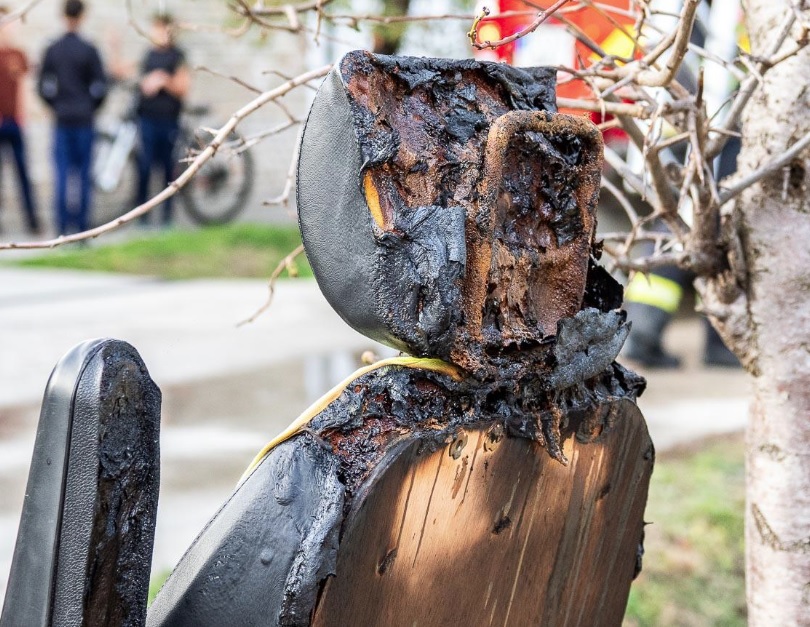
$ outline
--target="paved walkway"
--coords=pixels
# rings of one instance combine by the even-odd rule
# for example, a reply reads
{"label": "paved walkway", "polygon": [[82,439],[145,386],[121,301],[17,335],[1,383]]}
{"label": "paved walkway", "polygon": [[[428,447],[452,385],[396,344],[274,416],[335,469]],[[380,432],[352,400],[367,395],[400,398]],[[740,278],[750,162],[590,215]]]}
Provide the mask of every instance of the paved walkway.
{"label": "paved walkway", "polygon": [[[385,350],[352,330],[331,310],[312,281],[281,282],[272,309],[255,323],[236,327],[264,301],[267,289],[261,280],[206,280],[170,282],[146,278],[0,267],[0,595],[5,587],[43,389],[53,365],[71,346],[88,338],[110,336],[126,340],[136,346],[164,393],[162,443],[162,484],[154,567],[156,571],[169,569],[231,489],[253,454],[314,398],[356,367],[358,355],[365,349]],[[739,371],[705,370],[696,363],[701,341],[698,321],[677,322],[670,339],[686,359],[686,369],[671,374],[649,373],[649,388],[640,403],[659,451],[709,434],[738,431],[745,425],[747,400],[745,377]]]}

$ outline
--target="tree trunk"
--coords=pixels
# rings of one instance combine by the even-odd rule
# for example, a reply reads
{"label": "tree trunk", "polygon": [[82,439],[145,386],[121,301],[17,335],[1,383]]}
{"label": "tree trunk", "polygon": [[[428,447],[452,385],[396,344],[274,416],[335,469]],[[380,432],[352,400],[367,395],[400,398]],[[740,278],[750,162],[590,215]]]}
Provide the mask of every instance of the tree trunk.
{"label": "tree trunk", "polygon": [[[810,625],[810,207],[807,152],[782,171],[761,181],[740,197],[734,216],[745,268],[743,287],[745,306],[738,321],[745,323],[732,348],[742,357],[753,378],[754,395],[747,438],[746,570],[749,624],[753,626]],[[739,163],[741,176],[768,163],[810,131],[810,48],[768,72],[750,104],[743,121],[743,147]],[[781,25],[792,9],[788,0],[750,0],[744,2],[753,55],[768,56]],[[810,10],[803,9],[803,20],[810,20]]]}

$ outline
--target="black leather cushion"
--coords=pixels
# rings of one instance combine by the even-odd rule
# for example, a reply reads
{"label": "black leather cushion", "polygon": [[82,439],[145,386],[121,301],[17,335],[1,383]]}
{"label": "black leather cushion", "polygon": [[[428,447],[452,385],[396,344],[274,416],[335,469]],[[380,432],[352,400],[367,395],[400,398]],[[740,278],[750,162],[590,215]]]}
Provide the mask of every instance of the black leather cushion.
{"label": "black leather cushion", "polygon": [[238,488],[201,532],[164,585],[149,611],[147,625],[151,627],[250,625],[308,625],[320,582],[334,572],[345,489],[339,480],[337,458],[310,435],[296,437],[274,448]]}

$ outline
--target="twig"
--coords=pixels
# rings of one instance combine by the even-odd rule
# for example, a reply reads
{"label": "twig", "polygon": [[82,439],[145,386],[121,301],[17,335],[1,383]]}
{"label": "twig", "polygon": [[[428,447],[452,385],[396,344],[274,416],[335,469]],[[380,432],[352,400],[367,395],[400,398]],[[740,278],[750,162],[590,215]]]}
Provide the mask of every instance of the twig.
{"label": "twig", "polygon": [[[734,99],[724,121],[723,128],[734,131],[737,126],[742,113],[759,84],[757,76],[751,75],[741,84],[738,94]],[[773,44],[768,48],[770,57],[777,54],[788,37],[796,19],[795,14],[789,13],[778,30]],[[707,148],[706,155],[707,159],[712,159],[721,153],[729,138],[721,135],[710,142]],[[767,70],[764,63],[758,68],[760,74]]]}
{"label": "twig", "polygon": [[277,100],[272,103],[277,107],[284,113],[287,118],[287,120],[291,122],[296,123],[300,122],[292,113],[287,106],[282,100]]}
{"label": "twig", "polygon": [[478,15],[470,14],[452,14],[448,13],[442,14],[412,15],[384,15],[366,14],[360,15],[323,13],[323,20],[337,24],[345,24],[355,27],[362,22],[368,22],[381,25],[437,21],[473,21],[474,28],[480,24],[497,19],[502,19],[510,17],[518,17],[532,15],[536,15],[536,11],[528,10],[524,11],[507,11],[494,16],[484,13]]}
{"label": "twig", "polygon": [[[272,22],[263,19],[264,16],[270,15],[262,9],[253,9],[243,0],[235,0],[235,4],[232,5],[232,10],[263,28],[282,30],[293,33],[297,33],[303,30],[301,23],[298,21],[296,11],[289,5],[284,5],[276,7],[271,7],[275,12],[271,15],[278,16],[283,16],[287,18],[288,23]],[[308,4],[302,11],[307,11],[314,10],[318,4],[317,2],[311,5]]]}
{"label": "twig", "polygon": [[698,55],[718,65],[719,65],[737,79],[737,81],[742,81],[747,77],[746,73],[736,67],[733,61],[726,60],[702,47],[690,42],[688,45],[688,49]]}
{"label": "twig", "polygon": [[280,276],[285,269],[292,275],[296,270],[293,263],[296,257],[305,251],[302,243],[280,261],[272,273],[268,283],[268,294],[265,303],[256,310],[251,316],[237,324],[237,328],[253,322],[266,311],[268,310],[272,303],[276,284]]}
{"label": "twig", "polygon": [[189,32],[222,33],[230,37],[239,38],[245,34],[250,29],[251,21],[245,18],[239,26],[232,28],[226,28],[220,25],[208,24],[209,25],[190,22],[176,22],[176,29]]}
{"label": "twig", "polygon": [[690,258],[689,254],[681,251],[675,252],[662,253],[654,256],[635,259],[630,258],[625,253],[620,253],[608,243],[604,244],[604,251],[613,258],[616,266],[621,269],[627,271],[634,271],[647,273],[658,268],[676,266],[685,267],[689,267],[690,263]]}
{"label": "twig", "polygon": [[30,0],[28,3],[0,17],[0,26],[19,20],[24,22],[28,14],[35,6],[39,4],[43,0]]}
{"label": "twig", "polygon": [[559,108],[576,109],[601,113],[606,113],[614,115],[626,115],[643,119],[648,118],[650,114],[647,107],[643,105],[632,103],[607,103],[609,102],[564,97],[557,97],[557,104]]}
{"label": "twig", "polygon": [[619,128],[621,128],[620,122],[614,118],[596,125],[597,129],[602,133],[608,130]]}
{"label": "twig", "polygon": [[720,201],[723,205],[737,196],[749,187],[765,177],[775,172],[788,164],[797,156],[810,145],[810,132],[787,150],[778,158],[753,172],[740,180],[732,186],[724,190],[720,195]]}
{"label": "twig", "polygon": [[247,137],[241,138],[236,142],[233,142],[228,146],[235,155],[246,151],[269,137],[279,134],[285,130],[301,123],[298,119],[292,118],[267,130]]}
{"label": "twig", "polygon": [[[265,70],[261,73],[267,75],[274,75],[286,81],[292,80],[294,78],[287,74],[275,69]],[[302,85],[302,87],[305,87],[313,91],[317,92],[317,87],[314,86],[307,83]]]}
{"label": "twig", "polygon": [[639,217],[632,204],[616,185],[615,185],[606,177],[602,177],[601,186],[609,192],[623,208],[628,218],[633,225],[639,222]]}
{"label": "twig", "polygon": [[665,139],[661,140],[650,146],[650,150],[659,152],[691,138],[689,132],[682,132]]}
{"label": "twig", "polygon": [[262,94],[263,90],[249,84],[239,77],[225,74],[215,70],[213,70],[205,66],[195,66],[193,71],[204,72],[217,77],[227,79],[252,92],[258,94]]}
{"label": "twig", "polygon": [[125,5],[128,18],[128,24],[136,33],[150,43],[153,47],[160,47],[160,43],[154,40],[150,34],[144,29],[140,25],[136,19],[134,13],[132,6],[132,0],[126,0]]}
{"label": "twig", "polygon": [[637,176],[620,156],[612,149],[605,145],[604,150],[604,156],[605,160],[632,189],[642,197],[646,197],[646,191],[642,179]]}
{"label": "twig", "polygon": [[280,195],[267,200],[262,203],[266,206],[271,206],[282,205],[286,207],[288,204],[292,188],[298,162],[298,153],[300,145],[300,141],[297,141],[295,145],[284,187]]}
{"label": "twig", "polygon": [[472,46],[478,50],[489,49],[493,49],[505,45],[523,37],[533,32],[559,9],[572,0],[558,0],[546,10],[540,11],[531,23],[519,31],[511,35],[496,41],[476,42],[477,30],[474,26],[469,34]]}
{"label": "twig", "polygon": [[724,128],[720,127],[711,127],[708,129],[708,133],[716,133],[727,136],[731,138],[742,138],[742,133],[736,131],[728,130]]}
{"label": "twig", "polygon": [[334,0],[314,0],[309,2],[291,5],[291,4],[265,6],[257,7],[250,7],[243,1],[237,0],[238,4],[246,11],[246,15],[253,15],[266,17],[277,16],[287,16],[290,11],[298,13],[304,13],[321,9],[332,2]]}
{"label": "twig", "polygon": [[114,220],[98,227],[74,234],[41,241],[0,243],[0,250],[19,249],[39,249],[52,248],[65,244],[94,238],[118,228],[147,213],[178,192],[216,152],[242,120],[266,104],[280,97],[304,83],[327,74],[332,65],[328,65],[321,68],[307,72],[281,85],[258,96],[233,114],[229,121],[219,129],[216,135],[180,176],[154,197]]}
{"label": "twig", "polygon": [[[612,70],[604,70],[596,68],[591,69],[592,74],[609,80],[649,87],[663,87],[674,88],[682,94],[686,94],[685,90],[677,90],[677,85],[674,78],[683,61],[688,48],[689,40],[700,0],[685,0],[677,28],[668,34],[650,51],[645,56],[638,60]],[[655,65],[663,54],[668,52],[669,56],[663,69],[656,69]],[[618,87],[609,87],[612,92]]]}
{"label": "twig", "polygon": [[[634,241],[637,242],[643,241],[662,242],[668,242],[674,239],[671,234],[664,232],[650,232],[644,231],[635,236]],[[626,232],[610,232],[606,233],[598,234],[597,239],[605,241],[625,241],[627,234]]]}

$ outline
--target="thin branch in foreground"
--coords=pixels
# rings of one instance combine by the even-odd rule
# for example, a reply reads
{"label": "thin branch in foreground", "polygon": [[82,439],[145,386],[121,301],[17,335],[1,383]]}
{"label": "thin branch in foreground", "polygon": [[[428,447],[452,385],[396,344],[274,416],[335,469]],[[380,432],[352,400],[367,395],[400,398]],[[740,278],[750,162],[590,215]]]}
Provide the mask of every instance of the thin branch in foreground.
{"label": "thin branch in foreground", "polygon": [[118,218],[101,226],[68,236],[61,236],[48,240],[25,242],[16,242],[0,243],[0,250],[21,249],[41,249],[52,248],[65,244],[91,239],[116,229],[149,212],[182,189],[207,161],[211,159],[220,147],[227,142],[230,135],[242,120],[266,104],[273,101],[299,86],[316,78],[325,76],[333,66],[329,65],[302,74],[272,90],[265,92],[234,113],[228,122],[219,129],[215,136],[182,174],[157,195]]}
{"label": "thin branch in foreground", "polygon": [[477,26],[480,21],[489,14],[487,10],[483,16],[477,19],[468,35],[473,47],[479,50],[488,49],[493,49],[505,45],[523,37],[533,32],[559,9],[572,0],[558,0],[546,10],[540,11],[535,19],[528,25],[519,31],[509,36],[493,42],[491,41],[477,42]]}
{"label": "thin branch in foreground", "polygon": [[128,25],[141,37],[150,43],[151,46],[158,48],[160,47],[160,42],[155,41],[149,33],[138,23],[132,5],[132,0],[126,0],[125,5],[128,21]]}
{"label": "thin branch in foreground", "polygon": [[0,27],[17,20],[25,22],[25,20],[29,12],[38,4],[43,0],[30,0],[28,3],[0,17]]}
{"label": "thin branch in foreground", "polygon": [[248,318],[238,323],[237,328],[253,322],[266,311],[268,310],[272,303],[276,284],[283,271],[287,270],[290,276],[296,276],[297,269],[294,264],[295,259],[304,252],[304,247],[302,243],[280,261],[272,273],[268,283],[268,294],[265,303],[260,307]]}
{"label": "thin branch in foreground", "polygon": [[262,94],[264,91],[246,82],[237,76],[225,74],[221,72],[211,69],[205,66],[195,66],[193,69],[198,72],[204,72],[216,77],[229,80],[250,91],[257,94]]}
{"label": "thin branch in foreground", "polygon": [[605,242],[603,249],[607,254],[613,258],[615,266],[620,269],[628,272],[632,271],[641,272],[645,274],[658,268],[675,266],[684,267],[688,267],[688,263],[690,258],[689,254],[685,252],[674,252],[662,253],[654,256],[637,259],[633,259],[614,248]]}
{"label": "thin branch in foreground", "polygon": [[[727,130],[735,130],[737,126],[742,113],[759,84],[759,80],[754,74],[741,83],[737,96],[733,100],[723,122],[723,127]],[[796,16],[791,12],[785,18],[783,22],[777,30],[775,38],[771,46],[767,47],[770,56],[777,55],[787,39],[796,20]],[[707,148],[706,157],[712,159],[721,153],[729,138],[721,135],[710,142]],[[760,75],[768,69],[763,62],[758,68]]]}
{"label": "thin branch in foreground", "polygon": [[625,194],[605,176],[601,181],[601,186],[609,192],[620,205],[625,212],[632,225],[639,223],[639,218],[638,214]]}
{"label": "thin branch in foreground", "polygon": [[220,25],[208,24],[200,24],[192,22],[177,22],[175,25],[178,30],[190,32],[215,33],[221,33],[233,38],[239,38],[248,32],[252,23],[249,19],[245,19],[239,26],[232,28],[227,28]]}
{"label": "thin branch in foreground", "polygon": [[297,13],[305,13],[311,11],[320,11],[334,0],[314,0],[310,2],[295,4],[284,4],[265,6],[262,2],[261,6],[254,7],[250,7],[242,0],[237,0],[237,5],[232,7],[236,12],[240,12],[244,11],[243,15],[247,17],[252,16],[262,16],[266,17],[273,16],[287,16],[291,10]]}
{"label": "thin branch in foreground", "polygon": [[233,143],[230,147],[235,156],[251,148],[269,137],[277,135],[289,128],[300,124],[301,120],[293,118],[264,131],[247,137],[242,138],[238,141]]}
{"label": "thin branch in foreground", "polygon": [[263,206],[278,206],[276,205],[288,206],[298,162],[298,157],[300,146],[300,134],[299,139],[295,145],[284,187],[281,193],[277,196],[263,202]]}
{"label": "thin branch in foreground", "polygon": [[797,156],[803,151],[810,146],[810,133],[808,133],[776,159],[746,176],[730,187],[724,190],[720,195],[720,203],[723,204],[737,196],[749,187],[768,175],[777,171],[787,165]]}

